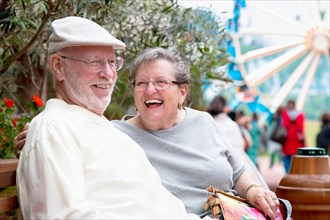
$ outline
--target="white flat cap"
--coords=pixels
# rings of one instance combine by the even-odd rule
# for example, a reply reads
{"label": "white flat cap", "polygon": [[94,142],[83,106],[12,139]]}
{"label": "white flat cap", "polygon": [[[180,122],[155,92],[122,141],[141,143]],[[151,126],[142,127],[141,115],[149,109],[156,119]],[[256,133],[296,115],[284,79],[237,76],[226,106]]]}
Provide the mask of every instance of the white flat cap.
{"label": "white flat cap", "polygon": [[124,50],[126,46],[123,42],[115,38],[105,29],[103,27],[92,21],[81,17],[70,16],[64,18],[53,21],[51,25],[54,32],[50,35],[48,43],[48,53],[51,53],[67,47],[82,46],[111,46],[115,49],[119,49]]}

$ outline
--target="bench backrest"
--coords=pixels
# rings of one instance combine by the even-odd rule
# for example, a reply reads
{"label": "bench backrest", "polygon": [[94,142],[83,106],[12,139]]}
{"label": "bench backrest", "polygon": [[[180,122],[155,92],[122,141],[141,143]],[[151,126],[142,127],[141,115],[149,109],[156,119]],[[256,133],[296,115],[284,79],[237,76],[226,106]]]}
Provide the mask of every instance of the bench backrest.
{"label": "bench backrest", "polygon": [[[6,188],[12,186],[16,186],[16,170],[18,163],[18,159],[8,159],[4,160],[0,160],[0,188],[2,191]],[[16,193],[13,195],[5,196],[1,196],[0,201],[0,219],[5,219],[4,213],[11,211],[13,211],[19,208],[18,198]]]}

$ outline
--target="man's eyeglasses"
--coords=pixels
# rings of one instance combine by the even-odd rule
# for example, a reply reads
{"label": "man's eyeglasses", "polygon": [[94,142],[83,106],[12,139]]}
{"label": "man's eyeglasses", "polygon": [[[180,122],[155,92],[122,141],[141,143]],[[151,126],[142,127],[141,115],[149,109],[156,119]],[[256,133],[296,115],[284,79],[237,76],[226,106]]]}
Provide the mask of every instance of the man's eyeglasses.
{"label": "man's eyeglasses", "polygon": [[106,62],[107,62],[112,69],[116,71],[118,71],[122,68],[124,63],[124,59],[121,57],[117,57],[113,60],[114,59],[109,59],[108,58],[105,63],[105,60],[96,60],[89,62],[82,60],[72,58],[61,55],[58,55],[65,59],[67,59],[71,60],[85,63],[91,71],[95,72],[99,72],[103,71],[106,65]]}
{"label": "man's eyeglasses", "polygon": [[137,91],[144,91],[149,85],[149,83],[152,83],[155,88],[159,91],[165,90],[169,88],[171,84],[175,84],[179,85],[183,83],[175,81],[174,81],[166,79],[158,79],[154,81],[149,81],[137,79],[133,83],[133,88]]}

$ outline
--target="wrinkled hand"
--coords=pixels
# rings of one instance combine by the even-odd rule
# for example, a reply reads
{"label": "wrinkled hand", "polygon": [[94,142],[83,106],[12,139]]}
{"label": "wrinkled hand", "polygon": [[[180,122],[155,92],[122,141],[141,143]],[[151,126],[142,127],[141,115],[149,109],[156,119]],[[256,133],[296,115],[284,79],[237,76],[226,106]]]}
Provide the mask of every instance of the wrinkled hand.
{"label": "wrinkled hand", "polygon": [[24,127],[22,132],[19,133],[14,139],[14,147],[15,153],[17,158],[19,158],[20,154],[21,151],[24,146],[26,139],[28,129],[29,125],[29,123],[27,123]]}
{"label": "wrinkled hand", "polygon": [[263,213],[272,219],[275,219],[275,214],[280,204],[275,193],[269,190],[267,190],[261,187],[252,187],[252,188],[248,190],[246,197],[248,203],[262,211]]}

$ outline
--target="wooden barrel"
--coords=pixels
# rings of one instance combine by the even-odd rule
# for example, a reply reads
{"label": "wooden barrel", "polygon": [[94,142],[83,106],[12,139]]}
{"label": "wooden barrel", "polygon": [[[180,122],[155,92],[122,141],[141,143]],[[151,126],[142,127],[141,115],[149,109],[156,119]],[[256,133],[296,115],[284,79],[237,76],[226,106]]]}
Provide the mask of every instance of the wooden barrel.
{"label": "wooden barrel", "polygon": [[295,220],[326,220],[330,219],[330,160],[328,155],[325,155],[324,149],[316,148],[300,148],[297,155],[293,156],[289,173],[282,178],[276,190],[277,196],[288,200],[291,202],[293,210],[292,217]]}

